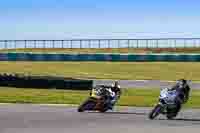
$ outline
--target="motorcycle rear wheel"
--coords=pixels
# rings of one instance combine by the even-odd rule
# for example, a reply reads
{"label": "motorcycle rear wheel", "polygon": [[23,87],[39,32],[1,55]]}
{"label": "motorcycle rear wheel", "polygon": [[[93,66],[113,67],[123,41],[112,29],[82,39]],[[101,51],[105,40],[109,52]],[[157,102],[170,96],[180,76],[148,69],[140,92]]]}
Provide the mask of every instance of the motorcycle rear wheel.
{"label": "motorcycle rear wheel", "polygon": [[172,120],[175,116],[176,118],[176,114],[167,114],[167,116],[166,116],[168,120]]}
{"label": "motorcycle rear wheel", "polygon": [[176,118],[177,112],[173,110],[169,110],[168,108],[168,111],[166,112],[168,112],[166,116],[168,120],[170,120],[174,118],[175,116]]}

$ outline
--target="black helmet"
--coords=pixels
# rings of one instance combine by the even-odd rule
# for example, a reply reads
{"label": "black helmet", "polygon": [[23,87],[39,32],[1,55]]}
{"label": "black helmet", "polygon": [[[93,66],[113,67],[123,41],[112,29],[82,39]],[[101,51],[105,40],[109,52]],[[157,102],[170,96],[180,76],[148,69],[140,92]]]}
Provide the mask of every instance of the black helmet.
{"label": "black helmet", "polygon": [[186,85],[187,84],[187,80],[183,79],[180,79],[178,80],[176,85],[179,87],[182,87]]}
{"label": "black helmet", "polygon": [[183,79],[179,79],[178,81],[179,83],[186,84],[187,82],[187,80]]}

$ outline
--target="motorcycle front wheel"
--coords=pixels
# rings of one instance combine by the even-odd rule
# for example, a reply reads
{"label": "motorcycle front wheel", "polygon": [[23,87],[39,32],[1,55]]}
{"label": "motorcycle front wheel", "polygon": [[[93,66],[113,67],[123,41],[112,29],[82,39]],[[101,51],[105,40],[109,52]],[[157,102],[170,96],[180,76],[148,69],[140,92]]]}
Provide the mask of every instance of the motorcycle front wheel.
{"label": "motorcycle front wheel", "polygon": [[86,100],[83,104],[79,106],[77,111],[79,112],[83,112],[87,110],[93,110],[96,105],[96,100],[95,100],[91,98],[90,98]]}
{"label": "motorcycle front wheel", "polygon": [[161,105],[159,105],[159,104],[155,106],[153,110],[149,113],[149,119],[153,120],[154,119],[160,114],[162,108]]}

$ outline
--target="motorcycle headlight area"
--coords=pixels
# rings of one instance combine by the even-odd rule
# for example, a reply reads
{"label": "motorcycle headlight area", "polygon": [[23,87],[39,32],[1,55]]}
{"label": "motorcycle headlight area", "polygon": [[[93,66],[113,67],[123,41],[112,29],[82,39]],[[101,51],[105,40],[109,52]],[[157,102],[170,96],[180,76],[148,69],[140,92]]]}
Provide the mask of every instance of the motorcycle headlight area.
{"label": "motorcycle headlight area", "polygon": [[94,93],[97,95],[101,95],[102,93],[102,89],[96,88],[98,89],[94,89]]}
{"label": "motorcycle headlight area", "polygon": [[166,94],[162,94],[158,97],[160,97],[160,99],[164,99],[165,98],[166,100],[167,96]]}

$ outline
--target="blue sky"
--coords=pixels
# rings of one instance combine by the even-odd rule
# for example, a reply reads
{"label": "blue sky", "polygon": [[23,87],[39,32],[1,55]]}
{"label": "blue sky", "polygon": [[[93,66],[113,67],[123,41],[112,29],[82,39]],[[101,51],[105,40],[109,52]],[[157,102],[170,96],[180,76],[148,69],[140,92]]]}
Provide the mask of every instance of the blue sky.
{"label": "blue sky", "polygon": [[200,7],[200,0],[136,0],[138,1],[130,0],[78,0],[5,0],[0,2],[0,39],[60,39],[83,38],[150,38],[183,37],[200,37],[200,13],[199,15]]}

